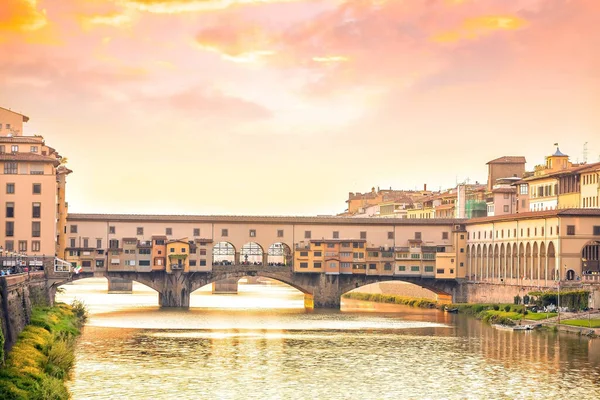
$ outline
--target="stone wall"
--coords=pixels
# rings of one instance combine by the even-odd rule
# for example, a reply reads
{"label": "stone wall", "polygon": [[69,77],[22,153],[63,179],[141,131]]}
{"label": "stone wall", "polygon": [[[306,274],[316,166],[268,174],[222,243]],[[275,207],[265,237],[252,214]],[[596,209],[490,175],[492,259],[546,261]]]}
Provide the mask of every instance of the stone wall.
{"label": "stone wall", "polygon": [[1,305],[0,316],[2,332],[5,339],[4,348],[7,353],[17,339],[19,334],[29,322],[31,315],[32,306],[39,305],[52,305],[53,300],[47,287],[45,278],[43,272],[37,273],[0,277],[0,301]]}
{"label": "stone wall", "polygon": [[521,298],[528,293],[534,291],[546,290],[551,288],[532,286],[522,286],[518,285],[481,283],[470,283],[463,285],[466,289],[466,301],[470,303],[513,303],[515,295],[519,295]]}

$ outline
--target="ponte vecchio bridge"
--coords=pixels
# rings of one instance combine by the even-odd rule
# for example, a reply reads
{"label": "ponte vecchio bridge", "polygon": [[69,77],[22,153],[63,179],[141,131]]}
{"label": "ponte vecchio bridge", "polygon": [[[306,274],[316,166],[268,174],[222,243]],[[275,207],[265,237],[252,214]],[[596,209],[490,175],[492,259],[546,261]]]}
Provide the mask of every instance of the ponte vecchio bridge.
{"label": "ponte vecchio bridge", "polygon": [[191,292],[209,283],[246,276],[261,276],[287,283],[304,293],[308,307],[338,307],[343,293],[370,283],[393,280],[409,282],[451,297],[453,301],[477,301],[478,295],[489,301],[507,301],[524,290],[556,287],[557,280],[594,287],[599,284],[598,249],[600,245],[600,210],[547,211],[469,220],[453,219],[405,219],[389,218],[192,216],[69,214],[64,259],[80,270],[79,275],[69,271],[53,271],[49,278],[56,283],[92,276],[102,276],[139,282],[157,291],[161,307],[188,307]]}

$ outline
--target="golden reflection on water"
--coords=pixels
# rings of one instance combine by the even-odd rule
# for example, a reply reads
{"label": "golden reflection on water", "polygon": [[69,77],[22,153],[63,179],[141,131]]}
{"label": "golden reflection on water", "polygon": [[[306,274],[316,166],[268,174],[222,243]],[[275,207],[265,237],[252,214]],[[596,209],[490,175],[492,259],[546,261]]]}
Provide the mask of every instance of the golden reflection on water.
{"label": "golden reflection on water", "polygon": [[394,398],[471,399],[527,399],[600,398],[600,347],[597,340],[539,332],[516,332],[498,331],[476,320],[433,310],[412,309],[402,306],[346,301],[344,311],[304,311],[302,294],[285,286],[240,286],[240,295],[210,295],[207,289],[192,294],[191,310],[160,310],[156,293],[143,286],[135,286],[133,295],[106,294],[106,280],[85,280],[66,286],[63,302],[76,297],[88,303],[92,314],[79,343],[73,380],[69,384],[74,399],[206,399],[390,399]]}

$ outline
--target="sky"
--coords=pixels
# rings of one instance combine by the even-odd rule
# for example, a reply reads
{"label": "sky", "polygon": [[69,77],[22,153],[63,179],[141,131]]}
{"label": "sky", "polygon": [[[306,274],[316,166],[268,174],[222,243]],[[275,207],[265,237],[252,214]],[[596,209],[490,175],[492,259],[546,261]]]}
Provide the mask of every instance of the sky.
{"label": "sky", "polygon": [[487,181],[486,161],[505,155],[525,155],[528,169],[543,162],[557,141],[574,162],[583,160],[583,147],[587,141],[588,162],[600,161],[600,0],[394,0],[352,1],[318,0],[0,0],[0,105],[30,116],[25,135],[40,134],[68,160],[67,166],[74,171],[68,178],[67,197],[70,212],[121,213],[277,215],[318,215],[343,213],[349,192],[368,192],[373,187],[401,189],[447,188],[464,181]]}

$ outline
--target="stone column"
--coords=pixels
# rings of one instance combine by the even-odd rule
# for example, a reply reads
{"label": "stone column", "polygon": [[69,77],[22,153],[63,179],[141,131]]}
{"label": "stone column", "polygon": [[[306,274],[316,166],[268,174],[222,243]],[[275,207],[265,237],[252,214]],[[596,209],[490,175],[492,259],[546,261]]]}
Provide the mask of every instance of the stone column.
{"label": "stone column", "polygon": [[262,258],[262,262],[263,266],[267,266],[268,260],[268,252],[263,252]]}

